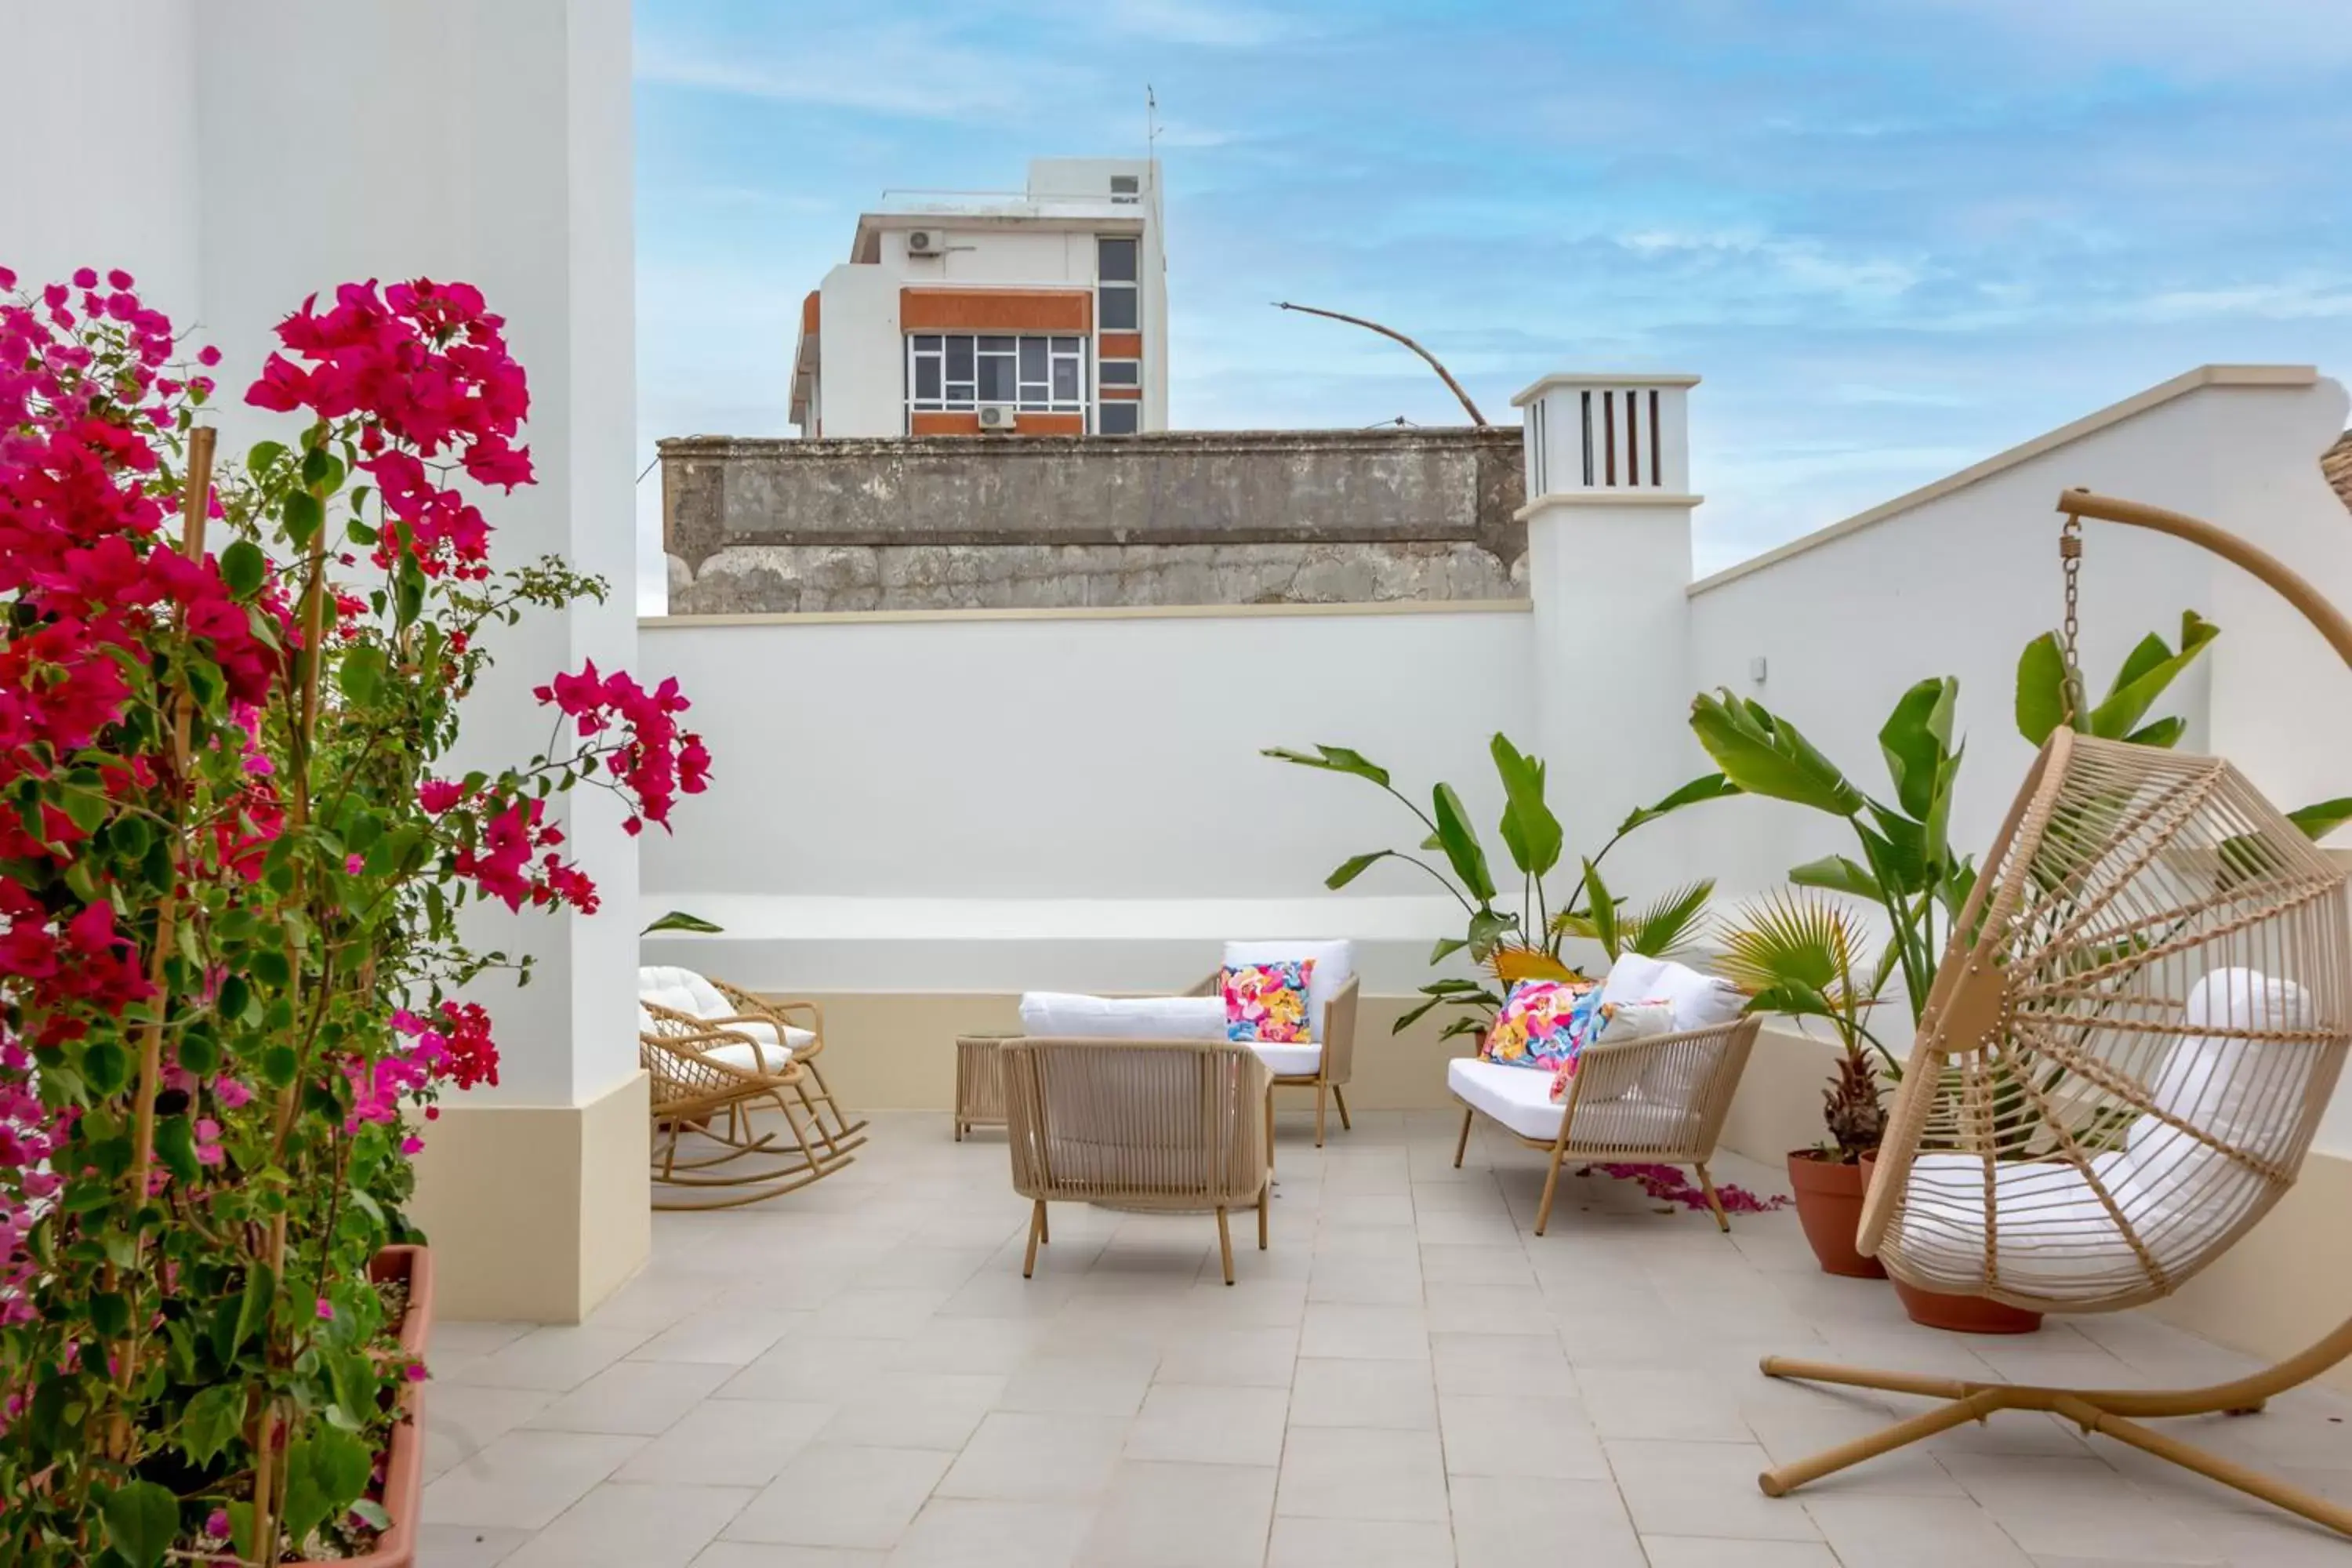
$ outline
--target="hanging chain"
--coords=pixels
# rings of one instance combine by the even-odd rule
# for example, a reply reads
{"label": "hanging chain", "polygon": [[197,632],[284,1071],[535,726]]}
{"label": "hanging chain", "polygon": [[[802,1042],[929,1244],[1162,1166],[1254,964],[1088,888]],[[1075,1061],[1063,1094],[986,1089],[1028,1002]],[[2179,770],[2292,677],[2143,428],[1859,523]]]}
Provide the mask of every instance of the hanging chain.
{"label": "hanging chain", "polygon": [[2059,550],[2062,564],[2064,611],[2062,630],[2063,722],[2073,726],[2084,710],[2084,700],[2082,677],[2077,656],[2078,612],[2078,576],[2082,552],[2081,519],[2068,512],[2063,526]]}

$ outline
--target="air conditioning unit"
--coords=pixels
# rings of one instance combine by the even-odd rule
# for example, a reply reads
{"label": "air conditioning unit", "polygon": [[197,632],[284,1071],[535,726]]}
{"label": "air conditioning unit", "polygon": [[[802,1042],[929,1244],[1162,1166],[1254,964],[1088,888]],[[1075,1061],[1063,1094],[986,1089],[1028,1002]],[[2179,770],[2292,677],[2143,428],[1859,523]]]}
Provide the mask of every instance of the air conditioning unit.
{"label": "air conditioning unit", "polygon": [[982,431],[1011,432],[1016,430],[1017,419],[1015,407],[1004,405],[982,405],[978,411],[979,426]]}
{"label": "air conditioning unit", "polygon": [[913,257],[935,257],[943,254],[947,248],[945,235],[939,231],[918,229],[908,231],[907,240],[908,254]]}

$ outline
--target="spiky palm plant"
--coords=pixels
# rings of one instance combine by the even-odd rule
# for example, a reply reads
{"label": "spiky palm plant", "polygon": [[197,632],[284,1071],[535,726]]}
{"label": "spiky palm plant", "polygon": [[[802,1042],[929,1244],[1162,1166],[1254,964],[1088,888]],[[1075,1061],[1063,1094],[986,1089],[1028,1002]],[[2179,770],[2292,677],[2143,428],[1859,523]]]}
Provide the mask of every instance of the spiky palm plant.
{"label": "spiky palm plant", "polygon": [[1830,1138],[1824,1151],[1849,1164],[1879,1146],[1886,1122],[1878,1068],[1886,1050],[1868,1028],[1867,1016],[1879,1001],[1895,967],[1891,945],[1873,958],[1860,921],[1853,911],[1826,895],[1794,889],[1779,890],[1744,906],[1723,928],[1719,972],[1752,994],[1748,1010],[1823,1019],[1833,1030],[1843,1053],[1824,1095],[1824,1121]]}

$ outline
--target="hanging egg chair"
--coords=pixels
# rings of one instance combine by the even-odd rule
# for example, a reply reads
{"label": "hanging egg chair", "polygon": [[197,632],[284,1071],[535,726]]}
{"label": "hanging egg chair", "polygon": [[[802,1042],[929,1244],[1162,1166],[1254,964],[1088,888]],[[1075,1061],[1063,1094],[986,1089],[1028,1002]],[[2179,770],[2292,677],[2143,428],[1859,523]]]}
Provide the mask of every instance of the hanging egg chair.
{"label": "hanging egg chair", "polygon": [[[1857,1244],[1907,1285],[2050,1312],[2116,1311],[2168,1296],[2221,1255],[2292,1186],[2352,1044],[2352,951],[2343,873],[2227,762],[2082,735],[2063,725],[2043,746],[1987,858],[1938,969],[1880,1151]],[[2228,1385],[2170,1392],[2025,1387],[1765,1359],[1767,1374],[1938,1397],[1949,1403],[1877,1434],[1762,1476],[1771,1495],[2000,1408],[2051,1411],[2351,1534],[2352,1511],[2138,1425],[2136,1419],[2251,1409],[2352,1355],[2352,1321],[2298,1357]],[[2069,575],[2080,554],[2076,521],[2086,516],[2161,530],[2216,550],[2281,590],[2352,664],[2352,625],[2284,565],[2208,523],[2147,506],[2070,490],[2062,499]]]}

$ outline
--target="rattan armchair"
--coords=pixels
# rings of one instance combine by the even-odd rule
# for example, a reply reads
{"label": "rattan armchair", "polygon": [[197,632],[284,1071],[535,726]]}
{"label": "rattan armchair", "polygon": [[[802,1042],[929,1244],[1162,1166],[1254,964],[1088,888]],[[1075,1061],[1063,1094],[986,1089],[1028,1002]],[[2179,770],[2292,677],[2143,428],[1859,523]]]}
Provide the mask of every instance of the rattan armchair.
{"label": "rattan armchair", "polygon": [[[1353,1127],[1343,1091],[1352,1079],[1353,1045],[1360,978],[1352,975],[1332,998],[1318,1024],[1322,1033],[1314,1043],[1318,1048],[1312,1071],[1284,1071],[1270,1068],[1270,1088],[1265,1114],[1270,1139],[1273,1126],[1272,1089],[1286,1087],[1311,1088],[1315,1092],[1315,1146],[1324,1146],[1328,1106],[1336,1106],[1344,1131]],[[1192,995],[1219,995],[1222,989],[1222,973],[1213,973],[1184,994]]]}
{"label": "rattan armchair", "polygon": [[1256,1206],[1259,1249],[1267,1247],[1272,1173],[1262,1113],[1269,1088],[1267,1069],[1247,1046],[1212,1041],[1048,1038],[1007,1040],[1002,1047],[1013,1185],[1034,1204],[1024,1275],[1033,1277],[1039,1245],[1050,1243],[1047,1204],[1065,1200],[1170,1212],[1214,1211],[1224,1283],[1235,1280],[1227,1214],[1234,1208]]}
{"label": "rattan armchair", "polygon": [[[655,1146],[652,1178],[661,1187],[711,1194],[701,1199],[656,1197],[655,1209],[726,1208],[754,1203],[810,1184],[850,1163],[852,1157],[822,1136],[800,1089],[807,1068],[784,1050],[694,1015],[640,1001],[640,1063],[648,1074]],[[781,1142],[779,1130],[756,1128],[751,1115],[771,1109],[780,1113],[793,1143]]]}
{"label": "rattan armchair", "polygon": [[1730,1228],[1707,1167],[1761,1023],[1755,1016],[1707,1027],[1585,1047],[1566,1104],[1549,1102],[1550,1073],[1460,1058],[1449,1064],[1448,1086],[1465,1107],[1454,1165],[1462,1165],[1474,1117],[1484,1112],[1522,1144],[1549,1152],[1549,1162],[1533,1232],[1545,1233],[1562,1165],[1570,1159],[1692,1166],[1721,1229]]}

